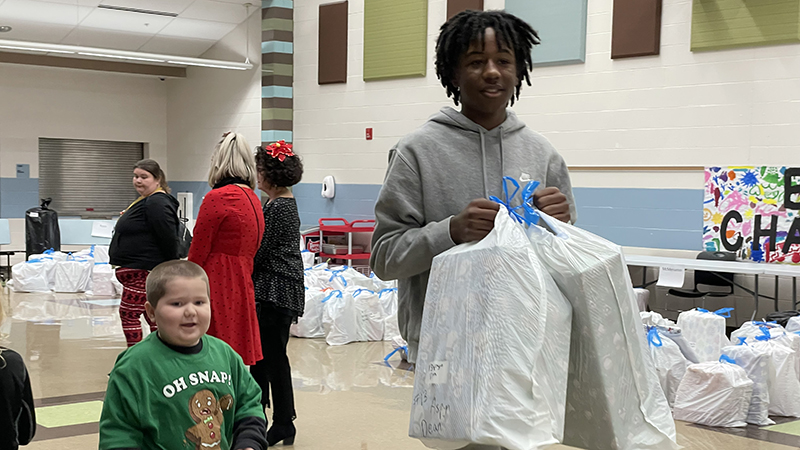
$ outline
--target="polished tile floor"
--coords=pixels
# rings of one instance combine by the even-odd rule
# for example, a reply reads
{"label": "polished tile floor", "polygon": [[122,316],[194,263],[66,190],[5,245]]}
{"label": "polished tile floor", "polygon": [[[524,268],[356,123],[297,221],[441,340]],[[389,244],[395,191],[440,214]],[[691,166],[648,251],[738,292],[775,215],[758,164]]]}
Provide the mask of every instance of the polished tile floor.
{"label": "polished tile floor", "polygon": [[[126,347],[116,310],[119,300],[60,294],[17,294],[4,291],[0,298],[10,316],[0,327],[0,342],[23,355],[30,372],[40,425],[35,441],[25,448],[40,450],[97,449],[97,422],[108,375],[119,352]],[[425,449],[420,442],[407,436],[414,373],[395,361],[390,367],[382,363],[383,357],[392,349],[388,343],[351,344],[343,347],[328,347],[324,341],[292,339],[288,347],[292,363],[298,413],[296,450],[329,449],[378,450]],[[678,423],[679,442],[686,450],[776,450],[800,448],[800,436],[752,428],[724,432]]]}

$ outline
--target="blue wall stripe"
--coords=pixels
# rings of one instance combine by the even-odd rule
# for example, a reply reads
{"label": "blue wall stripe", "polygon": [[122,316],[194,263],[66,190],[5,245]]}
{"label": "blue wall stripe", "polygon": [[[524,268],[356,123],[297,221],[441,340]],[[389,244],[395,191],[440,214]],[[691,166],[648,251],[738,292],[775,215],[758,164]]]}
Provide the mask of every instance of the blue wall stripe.
{"label": "blue wall stripe", "polygon": [[[671,249],[702,250],[702,190],[667,189],[574,188],[578,211],[578,226],[599,235],[620,245]],[[294,193],[297,199],[302,223],[306,226],[316,225],[320,217],[343,217],[349,220],[374,218],[374,205],[380,190],[380,185],[340,184],[336,186],[336,198],[326,200],[320,196],[321,185],[314,183],[302,183],[294,187]]]}
{"label": "blue wall stripe", "polygon": [[262,0],[262,8],[278,7],[290,9],[293,9],[293,0]]}
{"label": "blue wall stripe", "polygon": [[262,130],[261,134],[262,136],[262,142],[275,142],[280,140],[284,140],[288,142],[293,142],[293,132],[289,131],[281,130]]}
{"label": "blue wall stripe", "polygon": [[277,86],[262,86],[262,98],[293,98],[293,91],[291,87]]}
{"label": "blue wall stripe", "polygon": [[293,54],[293,43],[289,42],[279,41],[266,41],[262,43],[262,54],[268,53],[272,53]]}
{"label": "blue wall stripe", "polygon": [[24,218],[27,210],[34,207],[39,206],[38,178],[0,178],[0,217],[5,218]]}

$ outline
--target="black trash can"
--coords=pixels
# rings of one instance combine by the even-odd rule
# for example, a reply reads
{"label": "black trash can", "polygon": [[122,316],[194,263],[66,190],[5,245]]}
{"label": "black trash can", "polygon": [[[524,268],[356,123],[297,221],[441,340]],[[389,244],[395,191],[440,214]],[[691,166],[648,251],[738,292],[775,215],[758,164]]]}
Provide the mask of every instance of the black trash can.
{"label": "black trash can", "polygon": [[60,251],[60,232],[58,220],[58,215],[56,211],[49,209],[49,205],[53,199],[50,198],[42,199],[41,206],[30,209],[26,211],[25,223],[26,237],[26,261],[33,254],[39,254],[51,248],[56,251]]}

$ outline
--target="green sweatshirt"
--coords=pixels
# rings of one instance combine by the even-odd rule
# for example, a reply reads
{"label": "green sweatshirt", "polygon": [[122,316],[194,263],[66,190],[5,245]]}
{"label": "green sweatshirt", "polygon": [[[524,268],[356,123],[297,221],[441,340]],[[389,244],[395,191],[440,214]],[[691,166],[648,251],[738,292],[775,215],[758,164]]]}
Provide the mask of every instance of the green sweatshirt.
{"label": "green sweatshirt", "polygon": [[265,424],[260,389],[239,356],[225,342],[210,336],[204,336],[202,350],[195,354],[180,353],[168,347],[153,333],[141,342],[122,353],[118,358],[110,376],[100,423],[100,450],[135,448],[145,450],[157,449],[170,450],[188,449],[207,450],[233,450],[235,434],[238,446],[260,448],[257,442],[264,438],[255,435],[252,441],[235,429],[235,425],[257,421]]}

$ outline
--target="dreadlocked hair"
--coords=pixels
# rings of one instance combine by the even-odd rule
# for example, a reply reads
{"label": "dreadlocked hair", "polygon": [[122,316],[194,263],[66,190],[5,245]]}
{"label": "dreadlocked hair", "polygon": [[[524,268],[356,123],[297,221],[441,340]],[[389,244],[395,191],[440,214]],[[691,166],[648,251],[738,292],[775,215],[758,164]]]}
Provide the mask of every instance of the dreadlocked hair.
{"label": "dreadlocked hair", "polygon": [[516,61],[518,83],[515,95],[511,99],[511,106],[519,96],[523,79],[531,86],[529,74],[533,67],[531,52],[533,46],[540,43],[538,33],[526,22],[511,14],[501,11],[463,11],[450,19],[441,27],[436,46],[436,73],[442,84],[446,89],[448,97],[452,96],[456,106],[460,102],[460,92],[453,82],[462,57],[468,50],[471,42],[476,40],[483,43],[486,28],[493,28],[499,45],[513,49]]}

